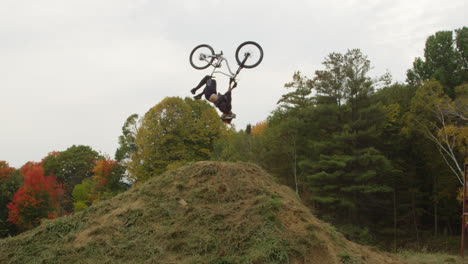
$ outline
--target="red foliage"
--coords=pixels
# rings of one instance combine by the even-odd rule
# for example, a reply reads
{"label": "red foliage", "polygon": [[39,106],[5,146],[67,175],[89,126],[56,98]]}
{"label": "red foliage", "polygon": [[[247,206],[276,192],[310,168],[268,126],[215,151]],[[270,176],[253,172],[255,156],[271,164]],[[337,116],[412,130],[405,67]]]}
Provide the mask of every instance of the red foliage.
{"label": "red foliage", "polygon": [[99,186],[103,186],[108,182],[113,170],[118,163],[116,161],[108,159],[104,159],[106,160],[99,160],[97,161],[95,166],[93,169],[94,177],[97,181]]}
{"label": "red foliage", "polygon": [[0,182],[10,177],[11,175],[15,170],[14,168],[10,167],[8,163],[5,161],[0,161]]}
{"label": "red foliage", "polygon": [[23,229],[28,229],[38,225],[41,218],[53,218],[57,217],[57,210],[59,207],[59,200],[64,193],[61,184],[56,183],[56,178],[52,176],[44,176],[44,170],[41,163],[27,162],[20,170],[24,177],[23,185],[14,195],[13,201],[8,204],[9,214],[8,220]]}

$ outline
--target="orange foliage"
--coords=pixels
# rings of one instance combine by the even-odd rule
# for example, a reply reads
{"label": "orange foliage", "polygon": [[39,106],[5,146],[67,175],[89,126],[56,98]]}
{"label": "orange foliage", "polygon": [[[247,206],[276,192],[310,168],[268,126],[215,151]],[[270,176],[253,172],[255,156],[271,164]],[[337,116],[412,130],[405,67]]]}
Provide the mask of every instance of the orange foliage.
{"label": "orange foliage", "polygon": [[97,161],[95,166],[93,169],[94,176],[93,176],[97,181],[99,186],[103,186],[104,185],[108,182],[113,170],[117,164],[117,161],[112,160],[108,159],[102,159],[104,160],[99,160]]}
{"label": "orange foliage", "polygon": [[251,130],[251,134],[255,136],[258,136],[263,134],[266,127],[268,123],[266,122],[268,121],[258,122],[255,126],[253,126]]}

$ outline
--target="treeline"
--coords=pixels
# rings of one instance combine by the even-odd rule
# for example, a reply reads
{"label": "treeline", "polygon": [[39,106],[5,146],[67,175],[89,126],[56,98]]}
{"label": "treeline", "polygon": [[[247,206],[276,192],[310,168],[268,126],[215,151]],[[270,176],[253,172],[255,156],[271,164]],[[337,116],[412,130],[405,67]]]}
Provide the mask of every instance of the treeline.
{"label": "treeline", "polygon": [[39,162],[28,162],[19,169],[11,168],[7,162],[0,160],[0,237],[11,236],[39,225],[42,219],[51,219],[85,209],[97,201],[111,197],[128,188],[129,184],[125,180],[125,168],[116,161],[102,156],[88,146],[74,146],[62,152],[52,152]]}
{"label": "treeline", "polygon": [[139,184],[166,171],[194,161],[211,159],[216,160],[254,162],[276,176],[278,180],[294,189],[299,197],[321,218],[332,223],[351,239],[370,244],[377,244],[394,249],[431,238],[459,234],[460,204],[458,199],[463,171],[463,163],[467,161],[468,71],[468,27],[457,30],[437,32],[427,39],[423,58],[416,58],[405,83],[393,83],[389,74],[373,78],[369,76],[371,62],[358,48],[342,53],[333,52],[324,59],[323,68],[308,77],[297,71],[293,76],[276,108],[265,121],[237,131],[220,122],[216,110],[205,101],[186,98],[168,97],[152,108],[141,118],[136,114],[129,116],[123,126],[114,160],[101,155],[87,146],[73,146],[62,152],[52,152],[40,162],[30,162],[18,169],[12,168],[5,162],[0,162],[0,237],[13,235],[36,226],[45,218],[52,218],[82,210],[96,202],[113,196],[134,184]]}
{"label": "treeline", "polygon": [[351,239],[370,244],[378,244],[392,249],[412,243],[416,245],[435,237],[459,234],[461,206],[457,198],[461,190],[463,173],[463,163],[467,161],[468,126],[468,27],[453,31],[438,32],[427,39],[423,58],[415,59],[413,68],[408,70],[406,83],[392,83],[389,74],[375,78],[369,77],[372,62],[358,49],[349,50],[345,53],[331,53],[325,58],[322,69],[317,71],[309,78],[297,71],[290,82],[285,85],[287,91],[278,102],[278,106],[267,121],[234,133],[219,142],[215,147],[214,158],[222,160],[255,162],[274,174],[284,183],[295,189],[298,195],[321,218],[332,223]]}

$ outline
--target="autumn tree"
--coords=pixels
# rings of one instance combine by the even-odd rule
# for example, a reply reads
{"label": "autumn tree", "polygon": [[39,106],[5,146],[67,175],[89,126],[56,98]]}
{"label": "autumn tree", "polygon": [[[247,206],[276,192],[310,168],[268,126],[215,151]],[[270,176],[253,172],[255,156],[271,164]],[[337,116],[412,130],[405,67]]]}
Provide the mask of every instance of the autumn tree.
{"label": "autumn tree", "polygon": [[74,187],[85,179],[91,177],[93,174],[92,170],[95,166],[97,160],[102,159],[98,152],[94,151],[90,146],[74,145],[64,151],[55,153],[44,158],[43,162],[44,171],[46,175],[52,175],[56,177],[57,181],[62,184],[65,191],[64,199],[61,203],[66,212],[73,212],[72,195]]}
{"label": "autumn tree", "polygon": [[447,165],[451,170],[461,185],[462,184],[463,172],[463,164],[467,156],[466,149],[467,128],[468,121],[464,118],[467,114],[464,104],[468,102],[467,98],[468,90],[466,85],[457,88],[458,98],[453,100],[444,93],[443,86],[437,81],[427,81],[417,90],[415,95],[411,102],[411,110],[406,117],[408,118],[407,125],[408,129],[421,134],[434,143],[434,145]]}
{"label": "autumn tree", "polygon": [[8,220],[16,225],[23,230],[27,230],[39,225],[41,219],[46,218],[52,219],[58,216],[59,212],[59,201],[64,192],[61,184],[57,183],[55,176],[44,176],[44,170],[41,163],[28,162],[20,169],[21,173],[24,177],[23,185],[14,195],[13,201],[8,204],[9,214]]}
{"label": "autumn tree", "polygon": [[251,130],[251,134],[254,136],[259,136],[263,135],[266,127],[267,127],[268,123],[267,121],[261,121],[263,122],[259,122],[252,127]]}
{"label": "autumn tree", "polygon": [[171,167],[178,166],[184,162],[209,159],[215,141],[221,134],[225,127],[224,123],[220,122],[216,110],[205,101],[197,100],[193,100],[190,98],[182,99],[178,97],[167,97],[162,101],[147,112],[144,116],[135,138],[136,145],[136,149],[131,156],[132,161],[129,164],[129,170],[132,177],[140,181],[144,181],[153,176],[161,173]]}
{"label": "autumn tree", "polygon": [[93,176],[84,180],[81,184],[76,185],[72,193],[74,201],[73,203],[75,211],[79,211],[88,207],[97,201],[109,198],[114,196],[118,193],[125,190],[128,186],[123,182],[121,181],[124,173],[124,167],[114,160],[108,159],[102,159],[97,161],[95,166],[93,169]]}

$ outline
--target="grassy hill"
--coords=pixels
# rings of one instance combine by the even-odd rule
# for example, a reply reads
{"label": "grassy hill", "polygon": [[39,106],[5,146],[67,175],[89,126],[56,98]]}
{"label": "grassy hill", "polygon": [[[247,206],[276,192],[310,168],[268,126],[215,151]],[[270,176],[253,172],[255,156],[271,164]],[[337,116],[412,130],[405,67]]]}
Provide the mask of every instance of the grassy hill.
{"label": "grassy hill", "polygon": [[403,263],[397,257],[355,244],[347,240],[331,226],[318,220],[300,201],[292,190],[276,183],[272,177],[255,165],[239,163],[209,162],[197,162],[166,173],[111,199],[100,203],[76,214],[45,222],[41,226],[15,237],[0,240],[0,263],[169,263],[208,263],[212,264],[245,263],[336,263],[350,264],[367,263]]}

